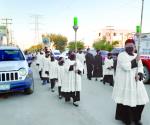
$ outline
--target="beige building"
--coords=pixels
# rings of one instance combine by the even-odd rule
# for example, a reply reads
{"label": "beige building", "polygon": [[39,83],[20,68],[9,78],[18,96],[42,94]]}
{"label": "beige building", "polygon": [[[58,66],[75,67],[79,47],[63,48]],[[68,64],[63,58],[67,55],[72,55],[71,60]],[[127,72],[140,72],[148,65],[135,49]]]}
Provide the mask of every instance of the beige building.
{"label": "beige building", "polygon": [[106,40],[111,42],[112,44],[112,41],[119,41],[119,45],[116,47],[124,47],[124,43],[126,39],[130,38],[134,38],[133,37],[135,33],[130,30],[121,29],[117,29],[113,26],[106,26],[105,28],[101,30],[101,33],[99,33],[99,37],[103,38],[101,37],[105,36],[106,38]]}

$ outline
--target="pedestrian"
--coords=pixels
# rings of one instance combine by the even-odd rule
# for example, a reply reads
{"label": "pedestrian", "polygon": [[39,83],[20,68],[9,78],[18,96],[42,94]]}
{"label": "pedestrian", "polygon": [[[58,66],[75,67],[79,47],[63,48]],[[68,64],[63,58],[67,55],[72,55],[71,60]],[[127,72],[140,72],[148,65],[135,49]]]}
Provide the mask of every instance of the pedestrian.
{"label": "pedestrian", "polygon": [[114,70],[114,76],[116,72],[117,61],[118,55],[120,53],[116,53],[113,59],[114,61],[114,66],[113,64]]}
{"label": "pedestrian", "polygon": [[97,78],[102,78],[103,76],[103,72],[102,61],[102,57],[99,50],[96,51],[97,53],[94,58],[94,64],[93,77],[95,77],[96,82],[97,80]]}
{"label": "pedestrian", "polygon": [[61,91],[61,88],[64,83],[65,85],[66,80],[65,82],[65,76],[66,78],[65,74],[66,76],[65,71],[64,62],[65,64],[64,59],[65,58],[61,57],[58,59],[58,91],[59,99],[61,99],[63,95]]}
{"label": "pedestrian", "polygon": [[87,52],[87,54],[85,56],[86,61],[87,73],[87,77],[90,81],[92,77],[93,68],[94,58],[92,54],[91,55],[90,50],[88,47]]}
{"label": "pedestrian", "polygon": [[110,84],[110,86],[113,86],[114,82],[114,77],[113,79],[114,73],[114,62],[112,56],[112,55],[113,54],[109,53],[108,52],[107,57],[104,62],[104,69],[103,76],[104,74],[103,81],[104,85],[106,82]]}
{"label": "pedestrian", "polygon": [[42,70],[43,64],[44,52],[43,51],[39,51],[41,52],[37,54],[36,66],[37,65],[38,66],[39,74],[39,75],[42,81]]}
{"label": "pedestrian", "polygon": [[42,73],[42,78],[43,82],[42,85],[44,85],[48,83],[49,83],[49,69],[50,57],[49,53],[46,53],[45,56],[45,58],[43,58],[43,62]]}
{"label": "pedestrian", "polygon": [[54,56],[52,56],[50,57],[49,68],[49,77],[51,85],[51,91],[54,92],[55,90],[55,88],[54,90],[56,82],[58,79],[58,63],[55,59]]}
{"label": "pedestrian", "polygon": [[145,88],[143,82],[143,64],[135,52],[134,54],[135,47],[135,43],[133,39],[127,39],[125,43],[125,51],[120,53],[118,56],[117,63],[115,79],[115,82],[112,96],[114,101],[117,103],[116,114],[115,118],[117,119],[115,120],[120,120],[124,122],[126,125],[130,125],[132,121],[133,123],[134,121],[135,125],[142,125],[141,121],[141,117],[144,107],[144,105],[148,103],[149,101],[149,99]]}
{"label": "pedestrian", "polygon": [[66,80],[66,84],[65,82],[63,86],[62,84],[62,91],[64,94],[65,100],[66,102],[70,101],[71,98],[73,98],[73,105],[75,106],[79,106],[78,101],[80,101],[80,97],[81,85],[81,77],[83,69],[82,65],[79,60],[76,60],[76,58],[75,53],[74,55],[73,53],[69,55],[69,59],[65,62],[66,78],[65,76]]}
{"label": "pedestrian", "polygon": [[83,67],[83,75],[84,73],[84,66],[85,60],[85,56],[81,49],[79,47],[78,53],[76,55],[77,59],[82,63]]}

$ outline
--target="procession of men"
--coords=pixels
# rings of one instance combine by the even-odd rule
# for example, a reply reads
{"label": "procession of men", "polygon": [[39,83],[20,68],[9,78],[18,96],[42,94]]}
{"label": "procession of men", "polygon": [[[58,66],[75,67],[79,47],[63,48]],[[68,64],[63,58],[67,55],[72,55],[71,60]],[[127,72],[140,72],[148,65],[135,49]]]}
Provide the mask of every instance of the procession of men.
{"label": "procession of men", "polygon": [[122,121],[126,125],[131,125],[133,121],[135,125],[142,125],[141,120],[142,113],[145,105],[149,102],[149,99],[145,88],[143,82],[143,66],[140,59],[135,52],[135,44],[134,40],[127,39],[125,43],[125,51],[120,53],[115,61],[114,61],[111,53],[108,53],[107,57],[103,62],[100,50],[97,50],[95,56],[90,53],[90,49],[88,48],[86,53],[84,54],[80,48],[77,53],[73,51],[70,51],[67,59],[60,57],[57,61],[53,56],[50,51],[42,51],[37,54],[36,64],[38,68],[39,74],[42,81],[41,85],[50,84],[50,88],[51,92],[56,92],[56,83],[58,88],[58,96],[60,100],[64,98],[65,102],[69,102],[73,100],[72,104],[76,107],[80,106],[79,105],[80,98],[82,87],[82,76],[87,75],[87,80],[92,80],[93,78],[97,81],[101,82],[105,85],[107,83],[114,88],[113,89],[112,97],[116,104],[117,104],[116,113],[115,119]]}

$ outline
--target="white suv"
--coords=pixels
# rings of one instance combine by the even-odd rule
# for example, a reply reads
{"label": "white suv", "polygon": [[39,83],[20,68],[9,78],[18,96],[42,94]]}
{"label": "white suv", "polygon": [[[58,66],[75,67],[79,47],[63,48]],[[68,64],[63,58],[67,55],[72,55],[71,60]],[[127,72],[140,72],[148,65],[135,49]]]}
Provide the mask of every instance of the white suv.
{"label": "white suv", "polygon": [[33,93],[34,87],[33,75],[31,69],[30,69],[23,53],[18,47],[8,46],[0,46],[0,93],[7,92],[17,91],[21,91],[23,90],[26,94],[30,94]]}

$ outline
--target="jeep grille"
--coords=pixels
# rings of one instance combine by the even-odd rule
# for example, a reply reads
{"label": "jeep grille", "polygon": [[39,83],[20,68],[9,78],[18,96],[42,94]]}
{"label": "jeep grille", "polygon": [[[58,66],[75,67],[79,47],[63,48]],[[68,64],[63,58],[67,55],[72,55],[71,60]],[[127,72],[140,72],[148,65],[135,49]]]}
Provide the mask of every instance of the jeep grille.
{"label": "jeep grille", "polygon": [[14,81],[18,80],[18,72],[0,72],[0,82]]}

